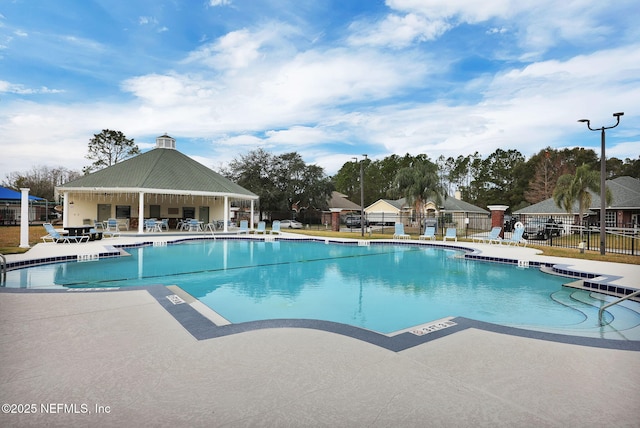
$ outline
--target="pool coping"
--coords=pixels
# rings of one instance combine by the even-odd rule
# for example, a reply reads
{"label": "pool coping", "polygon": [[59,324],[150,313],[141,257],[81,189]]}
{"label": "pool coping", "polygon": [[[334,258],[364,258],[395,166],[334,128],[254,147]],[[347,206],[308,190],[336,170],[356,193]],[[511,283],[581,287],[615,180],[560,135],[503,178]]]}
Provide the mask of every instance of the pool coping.
{"label": "pool coping", "polygon": [[[447,325],[424,329],[418,334],[414,331],[417,326],[389,335],[359,327],[330,321],[310,319],[275,319],[218,325],[189,304],[183,301],[166,285],[152,285],[121,288],[98,289],[84,288],[47,289],[0,288],[0,292],[18,293],[118,292],[140,290],[145,290],[197,340],[205,340],[255,330],[275,328],[305,328],[325,331],[350,337],[396,352],[402,351],[467,329],[476,329],[534,339],[585,346],[611,349],[640,351],[640,341],[598,338],[537,331],[485,322],[462,317],[452,317]],[[555,263],[550,261],[524,260],[505,257],[486,256],[474,246],[418,240],[371,240],[365,245],[401,245],[433,247],[464,251],[465,257],[472,260],[515,265],[524,268],[533,267],[550,269],[552,273],[576,279],[583,279],[585,287],[604,294],[629,294],[637,289],[611,283],[622,277],[618,275],[603,274],[572,268],[570,263]],[[195,240],[214,239],[273,241],[306,241],[353,245],[362,245],[362,240],[318,237],[263,237],[226,235],[222,237],[200,236],[187,237],[170,241],[151,240],[142,242],[105,245],[102,252],[21,260],[7,263],[7,270],[19,269],[24,267],[68,261],[85,261],[126,255],[125,249],[156,245],[171,245]],[[438,321],[430,321],[422,325],[432,325]]]}

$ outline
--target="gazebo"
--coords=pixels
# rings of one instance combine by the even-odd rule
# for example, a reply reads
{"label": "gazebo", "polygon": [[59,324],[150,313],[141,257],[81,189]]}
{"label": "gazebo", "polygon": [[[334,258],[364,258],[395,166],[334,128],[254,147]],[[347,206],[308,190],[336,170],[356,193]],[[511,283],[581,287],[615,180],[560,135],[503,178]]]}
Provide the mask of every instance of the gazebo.
{"label": "gazebo", "polygon": [[56,192],[63,195],[63,227],[76,226],[115,218],[128,228],[137,229],[139,234],[144,232],[144,218],[169,219],[169,224],[174,227],[180,219],[192,218],[205,222],[221,221],[226,232],[230,219],[232,203],[250,202],[251,211],[250,220],[253,229],[254,202],[260,197],[176,150],[176,140],[166,134],[156,138],[156,147],[149,151],[57,187]]}

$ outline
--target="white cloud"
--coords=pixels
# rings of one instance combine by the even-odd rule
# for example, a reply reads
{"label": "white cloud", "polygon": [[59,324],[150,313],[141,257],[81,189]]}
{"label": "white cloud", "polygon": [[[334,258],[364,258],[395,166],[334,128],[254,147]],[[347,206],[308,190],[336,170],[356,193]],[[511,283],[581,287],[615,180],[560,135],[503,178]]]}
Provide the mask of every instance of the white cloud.
{"label": "white cloud", "polygon": [[230,0],[209,0],[209,5],[213,7],[220,6],[227,6],[231,4],[233,2]]}
{"label": "white cloud", "polygon": [[65,92],[63,90],[47,88],[48,87],[32,88],[28,88],[23,85],[19,84],[13,84],[9,82],[0,80],[0,93],[10,93],[23,95],[44,94],[52,94]]}
{"label": "white cloud", "polygon": [[433,20],[417,14],[410,13],[403,16],[392,14],[388,15],[385,19],[377,23],[363,22],[357,22],[349,26],[352,34],[347,41],[352,45],[389,46],[399,48],[408,46],[415,41],[423,41],[434,40],[451,28],[451,25],[440,19]]}

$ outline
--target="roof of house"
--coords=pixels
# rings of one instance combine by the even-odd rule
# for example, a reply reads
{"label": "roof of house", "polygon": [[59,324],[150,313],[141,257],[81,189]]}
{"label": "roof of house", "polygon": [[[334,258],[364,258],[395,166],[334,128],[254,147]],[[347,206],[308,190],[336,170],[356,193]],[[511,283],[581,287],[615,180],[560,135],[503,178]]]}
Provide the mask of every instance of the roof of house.
{"label": "roof of house", "polygon": [[358,211],[362,208],[357,204],[347,199],[347,195],[341,193],[336,191],[333,191],[329,200],[328,203],[329,208],[333,208],[335,209],[339,208],[343,210],[356,210]]}
{"label": "roof of house", "polygon": [[[640,209],[640,180],[632,177],[625,176],[606,181],[606,185],[611,191],[613,198],[612,203],[606,208],[617,209]],[[559,215],[567,214],[566,210],[558,207],[552,197],[548,199],[513,212],[516,214]],[[590,191],[591,195],[591,205],[585,214],[594,214],[593,210],[599,211],[600,207],[600,195]],[[574,214],[579,213],[579,207],[577,201],[572,208]]]}
{"label": "roof of house", "polygon": [[453,197],[449,197],[443,200],[443,206],[446,211],[453,212],[473,212],[478,213],[489,214],[489,211],[486,210],[472,204]]}
{"label": "roof of house", "polygon": [[[488,214],[490,213],[488,211],[469,203],[453,197],[448,197],[442,201],[441,207],[443,207],[445,211],[454,212],[470,212]],[[412,208],[407,203],[406,198],[402,198],[397,200],[381,199],[378,202],[382,201],[390,205],[400,211]],[[430,200],[427,202],[434,202]]]}
{"label": "roof of house", "polygon": [[62,185],[57,188],[63,191],[91,191],[108,189],[112,191],[145,191],[159,193],[182,194],[196,194],[222,196],[233,196],[251,199],[258,199],[257,195],[174,149],[166,148],[156,148],[144,153],[117,163],[111,166]]}

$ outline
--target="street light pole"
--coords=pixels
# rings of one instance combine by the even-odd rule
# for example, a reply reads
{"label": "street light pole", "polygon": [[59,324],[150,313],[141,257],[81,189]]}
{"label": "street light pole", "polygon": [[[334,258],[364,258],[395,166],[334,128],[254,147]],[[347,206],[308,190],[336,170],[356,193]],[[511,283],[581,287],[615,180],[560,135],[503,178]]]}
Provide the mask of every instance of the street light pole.
{"label": "street light pole", "polygon": [[620,122],[620,117],[625,114],[622,112],[612,114],[617,120],[615,125],[609,127],[593,128],[590,125],[590,119],[582,119],[577,121],[579,122],[586,123],[589,130],[594,131],[601,131],[601,144],[600,175],[600,254],[605,256],[606,248],[606,179],[606,168],[605,145],[605,130],[615,128]]}
{"label": "street light pole", "polygon": [[367,158],[368,154],[362,154],[363,158],[360,162],[360,193],[361,199],[360,197],[361,217],[360,221],[361,231],[361,237],[364,237],[364,229],[365,225],[364,212],[364,182],[363,167],[363,163]]}

